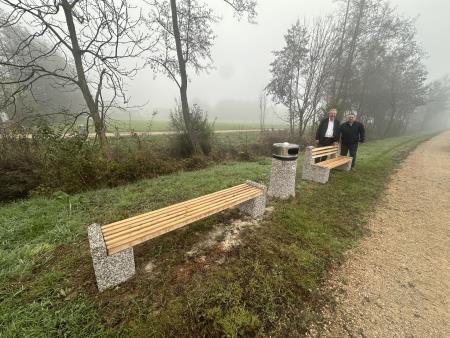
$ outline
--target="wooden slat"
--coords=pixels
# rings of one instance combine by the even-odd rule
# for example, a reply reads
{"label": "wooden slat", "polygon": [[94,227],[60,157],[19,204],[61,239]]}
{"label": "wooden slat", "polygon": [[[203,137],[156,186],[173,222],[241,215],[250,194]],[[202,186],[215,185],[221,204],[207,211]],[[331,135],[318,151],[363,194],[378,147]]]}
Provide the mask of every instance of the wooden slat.
{"label": "wooden slat", "polygon": [[326,166],[329,165],[335,165],[337,163],[346,162],[348,161],[344,158],[340,157],[338,157],[325,161],[318,163],[318,165]]}
{"label": "wooden slat", "polygon": [[102,229],[104,236],[115,233],[122,230],[122,229],[145,223],[150,219],[157,219],[166,217],[172,213],[176,213],[178,211],[183,212],[187,208],[191,208],[212,201],[231,197],[236,194],[248,191],[259,191],[262,195],[262,190],[245,184],[242,186],[237,186],[239,189],[229,190],[221,194],[213,194],[205,195],[203,199],[193,199],[167,207],[150,212],[142,215],[144,217],[135,217],[118,222],[115,223],[114,226],[110,226],[105,229],[102,226]]}
{"label": "wooden slat", "polygon": [[331,147],[327,147],[315,148],[311,151],[314,153],[315,153],[323,151],[327,151],[336,150],[340,148],[337,146],[329,146]]}
{"label": "wooden slat", "polygon": [[238,191],[232,194],[228,194],[202,203],[197,203],[194,205],[186,204],[181,207],[175,208],[176,205],[173,206],[175,210],[166,210],[166,212],[162,214],[155,214],[155,217],[149,217],[143,220],[138,220],[128,225],[122,225],[116,228],[108,229],[109,232],[103,231],[103,235],[106,241],[116,238],[125,234],[134,232],[142,228],[146,228],[164,220],[172,219],[202,208],[206,205],[213,205],[224,202],[238,196],[244,196],[250,193],[253,195],[253,193],[261,195],[262,191],[257,188]]}
{"label": "wooden slat", "polygon": [[330,155],[336,154],[337,156],[337,153],[335,152],[329,152],[331,153],[326,153],[314,155],[312,157],[313,159],[323,157]]}
{"label": "wooden slat", "polygon": [[224,210],[249,200],[250,199],[260,196],[260,193],[256,192],[252,195],[238,197],[225,203],[211,207],[206,206],[204,210],[198,211],[183,218],[171,221],[153,228],[138,233],[131,237],[127,238],[127,242],[117,242],[113,245],[106,243],[108,252],[109,255],[144,242],[148,240],[159,236],[163,234],[179,228],[188,224]]}
{"label": "wooden slat", "polygon": [[332,168],[340,166],[346,163],[351,161],[353,159],[346,157],[338,157],[336,160],[332,161],[326,161],[318,163],[316,164],[319,166],[320,166],[328,168]]}
{"label": "wooden slat", "polygon": [[[229,188],[217,192],[202,196],[189,200],[177,204],[175,205],[179,206],[190,203],[194,201],[200,201],[204,199],[206,199],[210,197],[219,195],[226,192],[235,190],[244,187],[249,187],[249,185],[244,183],[244,184],[239,185]],[[152,213],[155,212],[155,211],[151,211],[146,213],[115,222],[105,225],[102,226],[102,231],[104,231],[119,224],[121,224],[125,222],[138,219],[143,218]],[[156,210],[156,211],[161,212],[165,212],[164,211],[173,207],[173,205],[166,207]]]}
{"label": "wooden slat", "polygon": [[326,154],[337,154],[339,151],[339,149],[327,149],[329,150],[319,151],[321,152],[316,152],[312,154],[313,157],[322,156],[324,156]]}
{"label": "wooden slat", "polygon": [[323,147],[316,147],[312,149],[313,152],[319,150],[324,150],[333,148],[337,148],[337,146],[325,146]]}
{"label": "wooden slat", "polygon": [[331,145],[333,146],[316,147],[311,150],[315,151],[326,150],[338,148],[340,146],[336,145]]}

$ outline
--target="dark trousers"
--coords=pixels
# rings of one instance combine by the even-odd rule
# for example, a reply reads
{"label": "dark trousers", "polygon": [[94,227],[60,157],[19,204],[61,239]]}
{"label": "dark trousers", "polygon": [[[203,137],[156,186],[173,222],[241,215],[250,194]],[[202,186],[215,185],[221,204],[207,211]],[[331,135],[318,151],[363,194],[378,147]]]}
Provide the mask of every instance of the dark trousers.
{"label": "dark trousers", "polygon": [[[332,138],[322,138],[319,143],[319,147],[332,146],[334,142],[334,139]],[[317,158],[315,159],[315,163],[322,162],[320,161],[325,161],[327,158],[327,156],[323,156],[325,157]]]}
{"label": "dark trousers", "polygon": [[352,168],[355,166],[358,143],[346,144],[342,143],[341,146],[341,155],[346,157],[349,152],[352,159]]}

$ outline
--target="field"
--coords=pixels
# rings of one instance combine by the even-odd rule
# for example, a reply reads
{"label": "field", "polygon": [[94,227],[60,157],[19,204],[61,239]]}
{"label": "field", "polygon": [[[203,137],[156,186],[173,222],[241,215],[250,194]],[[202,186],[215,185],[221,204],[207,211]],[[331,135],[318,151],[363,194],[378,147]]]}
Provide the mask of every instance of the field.
{"label": "field", "polygon": [[408,152],[432,135],[417,135],[370,142],[360,147],[357,170],[349,173],[333,172],[328,183],[324,185],[300,180],[301,158],[298,164],[297,197],[287,202],[271,201],[274,212],[258,227],[252,227],[241,233],[240,245],[227,253],[216,247],[206,249],[198,256],[188,257],[187,252],[207,238],[214,225],[227,224],[241,217],[235,210],[217,215],[151,241],[135,249],[137,276],[116,289],[99,294],[96,289],[86,235],[86,226],[92,222],[106,223],[158,208],[240,183],[247,179],[268,183],[271,159],[262,159],[256,162],[228,163],[193,172],[185,172],[143,181],[112,189],[105,189],[74,195],[56,194],[51,198],[37,197],[0,206],[0,337],[38,337],[61,336],[79,337],[118,336],[128,337],[207,336],[298,336],[304,333],[309,323],[319,317],[321,305],[329,300],[321,290],[321,285],[330,269],[341,261],[344,253],[364,234],[365,217],[373,209],[391,173]]}
{"label": "field", "polygon": [[[136,132],[146,132],[153,131],[151,132],[162,131],[169,131],[171,128],[169,121],[161,120],[133,120],[129,121],[123,120],[111,120],[108,125],[108,131],[113,133],[116,129],[120,132],[128,132],[132,130]],[[260,129],[259,123],[243,122],[223,122],[215,121],[214,126],[215,130],[245,130]],[[287,124],[279,122],[281,123],[266,123],[266,129],[285,129],[288,127]]]}

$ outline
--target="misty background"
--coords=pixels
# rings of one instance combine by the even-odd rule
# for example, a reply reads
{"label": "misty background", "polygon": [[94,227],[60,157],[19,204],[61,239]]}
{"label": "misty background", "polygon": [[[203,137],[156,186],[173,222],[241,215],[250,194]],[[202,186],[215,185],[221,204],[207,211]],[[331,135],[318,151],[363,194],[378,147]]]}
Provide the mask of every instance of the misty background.
{"label": "misty background", "polygon": [[[208,5],[221,15],[222,19],[213,26],[216,38],[212,51],[214,66],[208,73],[194,74],[191,70],[188,96],[192,102],[198,104],[207,111],[210,118],[225,121],[257,122],[259,117],[258,97],[271,78],[269,67],[274,57],[272,52],[282,48],[287,29],[298,20],[302,21],[333,14],[339,2],[332,0],[300,1],[289,0],[258,0],[256,24],[248,23],[246,19],[236,20],[230,7],[221,1],[208,1]],[[450,12],[450,2],[445,0],[422,1],[418,0],[390,0],[401,16],[417,17],[417,39],[427,54],[425,61],[428,72],[428,82],[438,79],[446,74],[450,74],[449,52],[450,40],[450,22],[447,17]],[[144,106],[131,110],[131,119],[149,119],[154,110],[159,111],[155,118],[165,120],[169,119],[169,111],[175,106],[175,99],[179,94],[177,86],[162,74],[155,75],[150,69],[142,70],[127,86],[131,105]],[[280,123],[278,116],[285,108],[269,103],[267,111],[267,124]],[[121,112],[112,114],[114,118],[129,119],[128,113]]]}

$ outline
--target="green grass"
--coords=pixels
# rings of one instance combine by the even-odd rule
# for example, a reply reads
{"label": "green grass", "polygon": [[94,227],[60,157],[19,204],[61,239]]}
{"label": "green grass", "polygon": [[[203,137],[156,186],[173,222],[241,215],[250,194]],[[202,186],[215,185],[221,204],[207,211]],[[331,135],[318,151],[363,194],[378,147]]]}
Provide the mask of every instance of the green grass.
{"label": "green grass", "polygon": [[[170,121],[160,120],[130,120],[132,121],[124,120],[111,120],[108,125],[108,131],[113,132],[117,127],[119,131],[126,132],[133,130],[136,132],[146,132],[167,131],[171,130]],[[259,123],[255,122],[227,122],[216,121],[214,124],[214,130],[233,130],[260,129]],[[267,123],[265,127],[269,129],[273,128],[278,129],[283,129],[287,128],[287,124],[279,122],[281,123]]]}
{"label": "green grass", "polygon": [[[212,225],[240,216],[233,211],[217,215],[138,246],[135,251],[137,276],[116,289],[99,294],[96,290],[86,236],[86,226],[93,222],[104,223],[117,220],[237,184],[249,179],[267,183],[270,172],[270,160],[222,165],[194,172],[186,172],[144,181],[113,189],[105,189],[71,196],[56,194],[54,198],[35,198],[8,204],[0,208],[0,337],[38,337],[61,336],[79,337],[116,336],[130,337],[169,336],[300,336],[312,320],[316,320],[322,304],[329,301],[320,288],[330,268],[341,261],[344,252],[364,234],[364,221],[383,191],[389,175],[410,150],[431,135],[422,135],[387,139],[360,146],[357,170],[349,173],[333,172],[328,183],[324,185],[297,180],[297,197],[287,202],[270,202],[275,208],[273,214],[258,229],[244,233],[242,246],[228,254],[209,252],[207,265],[185,259],[185,254],[194,244],[203,238]],[[152,274],[144,273],[143,268],[149,260],[157,265]],[[224,264],[215,263],[218,258],[225,259]],[[300,160],[298,176],[302,172]]]}

